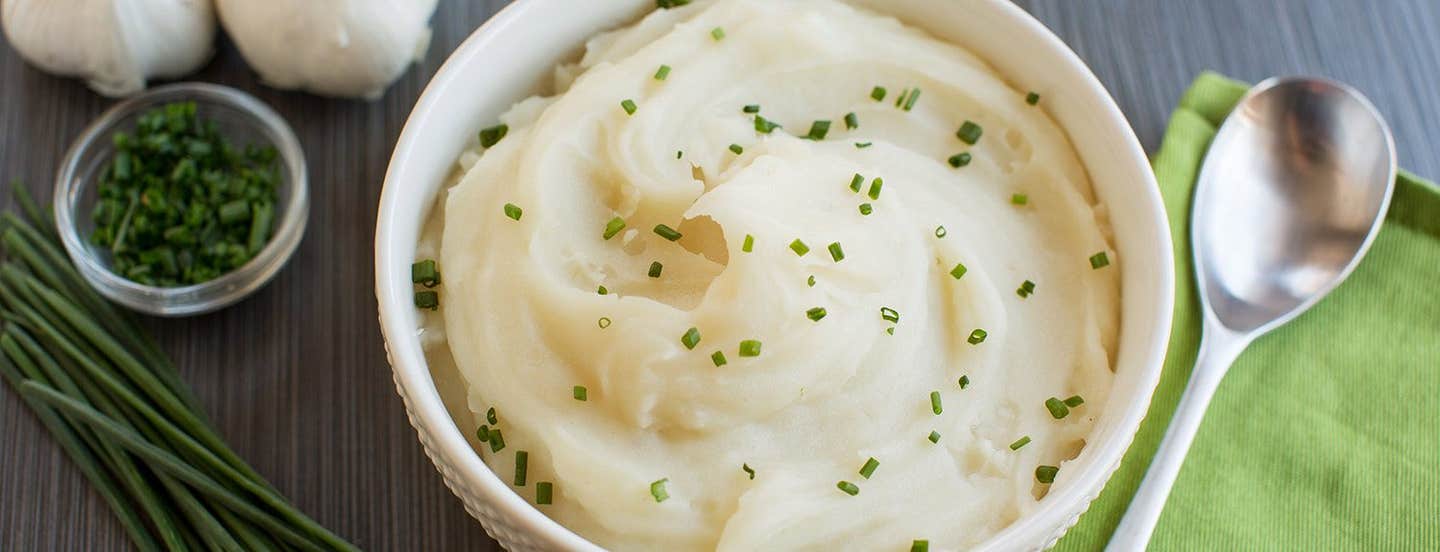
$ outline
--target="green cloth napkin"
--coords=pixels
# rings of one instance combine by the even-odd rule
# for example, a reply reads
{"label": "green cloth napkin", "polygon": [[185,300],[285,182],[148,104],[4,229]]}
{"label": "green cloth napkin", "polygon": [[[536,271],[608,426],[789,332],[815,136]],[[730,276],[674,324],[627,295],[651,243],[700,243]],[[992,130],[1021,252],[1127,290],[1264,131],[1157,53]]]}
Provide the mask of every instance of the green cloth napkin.
{"label": "green cloth napkin", "polygon": [[[1150,550],[1440,550],[1440,188],[1407,173],[1401,173],[1385,224],[1364,261],[1340,288],[1298,319],[1253,343],[1228,373],[1210,406],[1154,534]],[[1180,101],[1152,163],[1169,216],[1175,246],[1177,299],[1168,355],[1148,415],[1116,474],[1080,521],[1056,547],[1059,551],[1102,549],[1121,518],[1160,441],[1193,366],[1200,338],[1201,320],[1188,235],[1192,192],[1205,152],[1218,127],[1249,86],[1210,72],[1200,75]]]}

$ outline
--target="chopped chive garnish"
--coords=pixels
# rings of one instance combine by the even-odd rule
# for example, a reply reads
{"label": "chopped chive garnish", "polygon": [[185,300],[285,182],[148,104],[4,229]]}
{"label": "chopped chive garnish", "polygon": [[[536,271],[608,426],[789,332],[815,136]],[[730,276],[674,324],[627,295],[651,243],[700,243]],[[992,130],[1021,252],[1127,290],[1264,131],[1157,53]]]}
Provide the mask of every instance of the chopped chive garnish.
{"label": "chopped chive garnish", "polygon": [[696,327],[691,327],[683,334],[680,340],[683,345],[689,350],[693,350],[697,344],[701,341],[701,335]]}
{"label": "chopped chive garnish", "polygon": [[760,355],[762,343],[758,340],[742,340],[739,345],[739,356],[744,357],[757,357]]}
{"label": "chopped chive garnish", "polygon": [[491,429],[489,442],[492,453],[497,453],[505,448],[505,444],[503,435],[500,429]]}
{"label": "chopped chive garnish", "polygon": [[1044,401],[1044,405],[1054,419],[1062,419],[1069,415],[1069,409],[1063,401],[1054,397],[1052,397]]}
{"label": "chopped chive garnish", "polygon": [[519,221],[523,215],[523,211],[520,207],[510,203],[506,203],[503,207],[503,211],[506,216],[514,220]]}
{"label": "chopped chive garnish", "polygon": [[897,324],[901,317],[897,311],[889,307],[881,307],[880,312],[882,319]]}
{"label": "chopped chive garnish", "polygon": [[653,261],[649,267],[647,273],[650,278],[656,278],[660,277],[663,269],[663,265],[658,261]]}
{"label": "chopped chive garnish", "polygon": [[831,255],[834,262],[841,262],[845,257],[843,250],[839,242],[834,242],[826,246]]}
{"label": "chopped chive garnish", "polygon": [[552,504],[553,494],[553,482],[544,481],[536,483],[536,505],[548,505]]}
{"label": "chopped chive garnish", "polygon": [[1052,484],[1058,472],[1059,467],[1046,465],[1039,465],[1035,471],[1035,477],[1038,482],[1042,484]]}
{"label": "chopped chive garnish", "polygon": [[620,217],[616,216],[607,222],[603,233],[603,237],[606,241],[612,238],[626,227],[626,222]]}
{"label": "chopped chive garnish", "polygon": [[728,148],[733,154],[739,155],[743,153],[743,147],[737,144],[731,144]]}
{"label": "chopped chive garnish", "polygon": [[853,496],[857,495],[860,491],[859,487],[853,483],[841,480],[837,484],[837,488],[847,494]]}
{"label": "chopped chive garnish", "polygon": [[747,253],[753,251],[754,239],[752,235],[747,234],[744,239],[742,245],[742,251]]}
{"label": "chopped chive garnish", "polygon": [[857,113],[852,112],[845,114],[844,120],[847,129],[850,130],[856,129],[859,126]]}
{"label": "chopped chive garnish", "polygon": [[1019,193],[1015,193],[1017,194],[1012,194],[1011,201],[1012,204],[1022,206],[1028,204],[1028,195]]}
{"label": "chopped chive garnish", "polygon": [[1029,280],[1025,280],[1015,292],[1022,298],[1027,298],[1033,294],[1035,290],[1036,284]]}
{"label": "chopped chive garnish", "polygon": [[681,239],[682,235],[681,233],[663,224],[657,224],[653,230],[656,234],[672,242]]}
{"label": "chopped chive garnish", "polygon": [[805,138],[812,140],[823,140],[827,135],[831,125],[831,121],[827,120],[817,120],[812,123],[811,127]]}
{"label": "chopped chive garnish", "polygon": [[970,145],[975,145],[981,137],[983,133],[983,128],[979,125],[971,121],[966,120],[955,135],[963,142]]}
{"label": "chopped chive garnish", "polygon": [[726,358],[722,351],[718,350],[712,353],[711,357],[713,364],[717,367],[722,366],[728,363]]}
{"label": "chopped chive garnish", "polygon": [[876,177],[878,178],[873,179],[868,190],[867,195],[873,200],[878,200],[884,183],[883,178]]}
{"label": "chopped chive garnish", "polygon": [[888,327],[890,328],[886,328],[886,333],[893,336],[895,328],[893,327]]}
{"label": "chopped chive garnish", "polygon": [[1063,400],[1064,404],[1068,407],[1074,408],[1084,404],[1084,400],[1081,396],[1077,395],[1073,395],[1070,397]]}
{"label": "chopped chive garnish", "polygon": [[486,420],[492,425],[498,425],[498,418],[496,409],[493,407],[489,407],[486,413]]}
{"label": "chopped chive garnish", "polygon": [[504,138],[508,132],[508,125],[504,124],[495,126],[484,129],[479,132],[479,141],[481,146],[485,148],[490,148]]}
{"label": "chopped chive garnish", "polygon": [[671,66],[661,64],[654,75],[654,79],[663,81],[666,80],[671,70]]}
{"label": "chopped chive garnish", "polygon": [[755,471],[746,463],[742,465],[742,470],[747,473],[750,480],[754,480],[755,476]]}
{"label": "chopped chive garnish", "polygon": [[972,155],[968,152],[963,152],[953,155],[948,159],[948,163],[954,168],[960,168],[968,165],[972,160]]}
{"label": "chopped chive garnish", "polygon": [[611,319],[607,317],[600,317],[597,322],[598,327],[602,329],[608,328],[612,323]]}
{"label": "chopped chive garnish", "polygon": [[811,274],[807,279],[807,284],[809,287],[813,287],[815,285],[816,281],[815,277]]}
{"label": "chopped chive garnish", "polygon": [[1027,94],[1025,99],[1026,103],[1032,106],[1038,104],[1040,99],[1040,95],[1033,91],[1027,92]]}
{"label": "chopped chive garnish", "polygon": [[1090,256],[1089,261],[1092,269],[1099,269],[1108,266],[1110,263],[1107,252],[1102,251]]}
{"label": "chopped chive garnish", "polygon": [[928,436],[928,440],[933,443],[938,443],[942,435],[936,431],[932,430]]}
{"label": "chopped chive garnish", "polygon": [[1010,444],[1009,447],[1012,451],[1017,451],[1025,446],[1032,441],[1029,436],[1023,436]]}
{"label": "chopped chive garnish", "polygon": [[600,295],[606,295],[608,294],[608,290],[605,286],[601,285],[600,284],[597,288],[597,294]]}
{"label": "chopped chive garnish", "polygon": [[883,101],[887,93],[886,89],[880,86],[876,86],[872,88],[870,96],[873,100],[878,101]]}
{"label": "chopped chive garnish", "polygon": [[970,380],[968,375],[962,375],[958,380],[958,385],[962,390],[967,388],[970,384]]}
{"label": "chopped chive garnish", "polygon": [[626,99],[621,102],[621,106],[628,115],[632,115],[636,112],[638,108],[636,104],[632,99]]}
{"label": "chopped chive garnish", "polygon": [[719,41],[724,39],[726,35],[724,29],[721,27],[716,27],[710,31],[710,35],[715,41]]}
{"label": "chopped chive garnish", "polygon": [[827,313],[826,309],[821,307],[814,307],[806,311],[806,317],[813,321],[818,321],[824,318]]}
{"label": "chopped chive garnish", "polygon": [[753,114],[755,113],[759,113],[761,109],[761,106],[757,104],[751,104],[743,106],[742,110],[745,113]]}
{"label": "chopped chive garnish", "polygon": [[967,339],[968,343],[975,345],[984,342],[988,334],[984,329],[977,328],[973,330]]}
{"label": "chopped chive garnish", "polygon": [[894,103],[894,107],[899,108],[902,106],[905,100],[909,93],[909,89],[907,88],[902,90],[902,92],[899,97],[897,97]]}
{"label": "chopped chive garnish", "polygon": [[935,415],[940,415],[943,411],[940,392],[938,391],[932,391],[929,396],[932,410]]}
{"label": "chopped chive garnish", "polygon": [[939,238],[943,238],[948,234],[948,230],[942,225],[936,228],[934,232],[935,237]]}
{"label": "chopped chive garnish", "polygon": [[426,309],[434,311],[438,309],[438,294],[434,291],[416,291],[413,300],[416,307],[422,309]]}
{"label": "chopped chive garnish", "polygon": [[488,442],[490,438],[490,428],[486,425],[482,424],[477,428],[476,433],[476,438],[481,442]]}
{"label": "chopped chive garnish", "polygon": [[754,131],[766,134],[772,133],[775,129],[782,126],[769,120],[764,117],[757,114],[754,118]]}
{"label": "chopped chive garnish", "polygon": [[797,256],[804,256],[811,250],[804,242],[797,238],[789,244],[789,248],[797,254]]}
{"label": "chopped chive garnish", "polygon": [[949,272],[952,277],[958,280],[963,277],[968,270],[966,266],[962,263],[957,263],[953,269]]}
{"label": "chopped chive garnish", "polygon": [[910,94],[906,99],[903,108],[904,111],[911,111],[921,94],[921,91],[918,87],[912,90]]}
{"label": "chopped chive garnish", "polygon": [[668,482],[668,478],[662,478],[662,479],[655,481],[650,484],[650,493],[656,502],[659,503],[669,498],[666,486]]}
{"label": "chopped chive garnish", "polygon": [[909,552],[928,552],[929,548],[928,549],[929,544],[928,540],[920,539],[912,541],[912,546]]}
{"label": "chopped chive garnish", "polygon": [[854,174],[850,183],[849,187],[853,192],[858,193],[862,189],[865,179],[860,173]]}
{"label": "chopped chive garnish", "polygon": [[879,467],[879,463],[874,457],[870,457],[859,470],[859,474],[866,479],[870,479],[874,472]]}
{"label": "chopped chive garnish", "polygon": [[412,264],[411,272],[412,282],[416,284],[421,284],[427,287],[433,287],[439,284],[441,280],[441,275],[434,260],[428,259]]}
{"label": "chopped chive garnish", "polygon": [[683,150],[677,150],[676,155],[676,159],[681,159],[683,156]]}
{"label": "chopped chive garnish", "polygon": [[873,144],[870,142],[858,142],[854,144],[857,149],[862,149],[870,147]]}
{"label": "chopped chive garnish", "polygon": [[523,450],[517,450],[515,454],[515,465],[514,486],[525,486],[528,469],[528,452]]}
{"label": "chopped chive garnish", "polygon": [[868,216],[873,212],[873,208],[872,204],[868,203],[863,203],[857,207],[861,214]]}
{"label": "chopped chive garnish", "polygon": [[577,386],[573,386],[572,393],[573,398],[578,401],[584,402],[588,401],[588,389],[584,386],[575,385]]}
{"label": "chopped chive garnish", "polygon": [[691,0],[657,0],[657,6],[662,9],[668,9],[682,6],[690,4]]}

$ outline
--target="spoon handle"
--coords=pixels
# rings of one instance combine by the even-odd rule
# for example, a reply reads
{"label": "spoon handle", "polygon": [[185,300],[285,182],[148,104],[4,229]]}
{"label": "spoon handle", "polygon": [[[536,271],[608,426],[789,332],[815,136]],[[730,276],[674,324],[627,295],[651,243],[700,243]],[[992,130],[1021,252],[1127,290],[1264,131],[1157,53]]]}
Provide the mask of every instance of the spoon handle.
{"label": "spoon handle", "polygon": [[1159,519],[1171,489],[1215,391],[1230,366],[1248,344],[1251,338],[1234,332],[1210,321],[1208,315],[1199,353],[1189,381],[1158,449],[1131,503],[1106,548],[1106,552],[1127,552],[1144,550]]}

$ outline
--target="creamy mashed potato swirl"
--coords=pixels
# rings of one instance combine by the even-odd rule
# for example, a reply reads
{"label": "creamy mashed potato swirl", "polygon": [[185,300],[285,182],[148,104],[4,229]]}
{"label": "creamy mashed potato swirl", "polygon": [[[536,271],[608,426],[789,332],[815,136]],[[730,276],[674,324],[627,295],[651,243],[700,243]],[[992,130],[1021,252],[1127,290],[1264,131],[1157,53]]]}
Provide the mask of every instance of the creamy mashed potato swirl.
{"label": "creamy mashed potato swirl", "polygon": [[[1055,486],[1066,484],[1065,462],[1079,453],[1108,396],[1119,303],[1116,267],[1092,269],[1090,255],[1108,250],[1106,218],[1064,133],[1018,89],[968,52],[883,17],[831,0],[702,0],[681,8],[656,11],[632,26],[594,38],[580,63],[557,69],[555,94],[522,101],[502,117],[509,135],[481,155],[468,154],[443,206],[441,318],[477,424],[495,407],[506,448],[480,452],[505,482],[513,482],[515,451],[528,452],[526,485],[514,490],[534,503],[537,482],[553,483],[553,502],[539,509],[598,545],[622,549],[905,549],[917,538],[943,550],[974,545],[1034,508],[1050,486],[1036,482],[1037,465],[1061,466]],[[1085,399],[1059,420],[1043,405],[1048,397]],[[956,136],[965,120],[984,130],[973,146]],[[760,133],[748,105],[782,128]],[[823,139],[805,139],[817,119],[831,121]],[[604,228],[618,216],[627,226],[607,241]],[[652,231],[663,224],[683,234],[674,242]],[[758,357],[740,354],[745,339],[760,342]],[[879,464],[868,479],[856,472],[872,456]],[[668,498],[657,502],[650,485],[661,479]],[[681,338],[693,327],[700,335],[692,350]],[[506,203],[524,210],[518,221],[504,215]],[[970,153],[969,165],[953,167],[950,158]],[[841,480],[859,487],[853,496],[836,487]],[[1027,279],[1036,285],[1027,298],[1017,291]],[[586,388],[587,401],[573,399],[575,385]],[[810,249],[801,256],[790,246],[798,239]]]}

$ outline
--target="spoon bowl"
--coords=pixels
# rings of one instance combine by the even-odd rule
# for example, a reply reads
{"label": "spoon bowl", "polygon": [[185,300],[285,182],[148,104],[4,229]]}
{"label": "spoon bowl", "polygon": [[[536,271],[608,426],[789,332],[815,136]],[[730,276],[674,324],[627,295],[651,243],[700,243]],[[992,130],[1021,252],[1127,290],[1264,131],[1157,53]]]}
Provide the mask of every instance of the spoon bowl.
{"label": "spoon bowl", "polygon": [[1364,256],[1389,204],[1396,168],[1393,141],[1384,121],[1364,96],[1342,84],[1320,79],[1287,78],[1267,80],[1254,88],[1237,106],[1217,134],[1201,172],[1192,211],[1192,243],[1202,301],[1226,328],[1242,332],[1263,332],[1284,323],[1308,309],[1342,281]]}
{"label": "spoon bowl", "polygon": [[1106,550],[1126,552],[1145,549],[1212,396],[1229,367],[1251,341],[1307,311],[1343,281],[1360,262],[1372,242],[1388,208],[1397,172],[1393,140],[1384,119],[1364,96],[1344,84],[1314,78],[1278,78],[1261,82],[1242,98],[1214,137],[1201,169],[1191,213],[1191,240],[1204,319],[1202,341],[1193,372],[1147,473]]}

